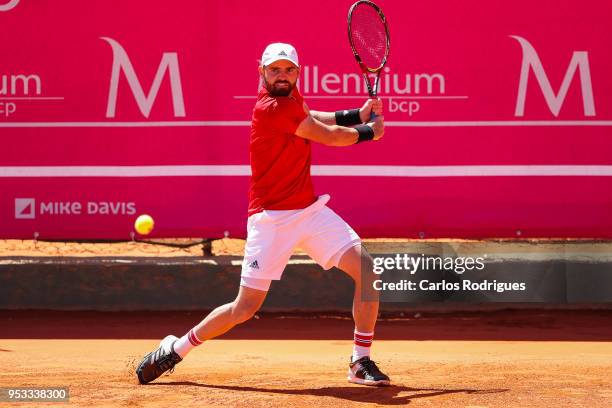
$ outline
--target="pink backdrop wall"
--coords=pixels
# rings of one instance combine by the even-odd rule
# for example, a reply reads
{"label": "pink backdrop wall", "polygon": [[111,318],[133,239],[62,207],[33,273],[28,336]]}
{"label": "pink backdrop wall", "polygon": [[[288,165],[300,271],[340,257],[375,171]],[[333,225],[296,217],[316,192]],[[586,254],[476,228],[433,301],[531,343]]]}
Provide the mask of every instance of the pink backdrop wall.
{"label": "pink backdrop wall", "polygon": [[[142,0],[0,0],[0,237],[27,238],[38,232],[41,238],[128,238],[136,215],[149,212],[157,222],[154,236],[244,236],[246,224],[249,120],[258,83],[257,61],[267,42],[284,41],[296,45],[303,65],[301,87],[311,109],[334,110],[359,106],[365,97],[363,86],[351,74],[359,73],[346,40],[346,14],[351,1],[307,1],[292,7],[276,2],[183,0],[179,2]],[[315,147],[313,172],[316,191],[333,195],[329,205],[351,223],[362,236],[453,237],[612,237],[612,37],[609,26],[612,4],[608,1],[440,1],[416,2],[380,0],[391,26],[392,52],[380,95],[385,97],[387,130],[383,141],[345,148]]]}

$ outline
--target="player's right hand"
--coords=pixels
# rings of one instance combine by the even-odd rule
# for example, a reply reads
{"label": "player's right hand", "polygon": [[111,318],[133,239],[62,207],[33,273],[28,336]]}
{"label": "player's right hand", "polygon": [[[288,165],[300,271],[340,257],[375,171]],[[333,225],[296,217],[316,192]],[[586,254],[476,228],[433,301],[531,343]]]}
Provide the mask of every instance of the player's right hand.
{"label": "player's right hand", "polygon": [[379,98],[374,99],[367,99],[363,106],[359,110],[362,123],[367,123],[371,117],[372,113],[378,116],[383,115],[383,101]]}
{"label": "player's right hand", "polygon": [[384,116],[380,115],[382,116],[376,116],[374,120],[374,121],[367,123],[367,125],[371,127],[374,131],[374,139],[372,140],[378,140],[382,138],[384,134]]}

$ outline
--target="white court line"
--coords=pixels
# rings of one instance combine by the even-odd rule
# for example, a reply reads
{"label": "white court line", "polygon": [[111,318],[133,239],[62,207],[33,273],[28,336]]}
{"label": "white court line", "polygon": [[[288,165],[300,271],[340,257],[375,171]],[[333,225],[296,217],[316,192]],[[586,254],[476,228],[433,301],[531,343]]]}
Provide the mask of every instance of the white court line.
{"label": "white court line", "polygon": [[[328,165],[313,165],[312,170],[312,176],[371,177],[508,177],[514,176],[527,177],[560,177],[567,176],[594,177],[612,177],[612,165],[519,165],[481,166],[477,165],[465,166],[392,166]],[[6,166],[0,167],[0,178],[13,178],[36,177],[44,178],[63,177],[189,177],[216,176],[250,176],[251,172],[249,165],[170,165],[168,166]]]}
{"label": "white court line", "polygon": [[[0,128],[139,128],[162,127],[250,127],[251,121],[146,121],[124,122],[102,121],[104,122],[0,122]],[[612,120],[544,120],[540,121],[512,120],[510,121],[388,121],[384,123],[388,127],[500,127],[612,127]]]}

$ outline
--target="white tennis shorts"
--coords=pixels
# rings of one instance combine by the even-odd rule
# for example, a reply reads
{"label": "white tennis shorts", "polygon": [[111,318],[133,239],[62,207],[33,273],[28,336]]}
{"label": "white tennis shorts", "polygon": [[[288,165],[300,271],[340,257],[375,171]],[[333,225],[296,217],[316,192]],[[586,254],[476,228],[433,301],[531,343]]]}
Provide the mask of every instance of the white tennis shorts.
{"label": "white tennis shorts", "polygon": [[316,202],[304,209],[283,211],[267,210],[253,215],[248,218],[247,231],[247,239],[241,275],[242,279],[241,284],[261,290],[268,290],[258,285],[252,285],[248,283],[269,280],[280,280],[283,272],[296,246],[300,247],[316,262],[326,270],[338,265],[341,257],[350,247],[360,244],[361,240],[354,230],[338,215],[325,205],[331,197],[324,194],[318,198]]}

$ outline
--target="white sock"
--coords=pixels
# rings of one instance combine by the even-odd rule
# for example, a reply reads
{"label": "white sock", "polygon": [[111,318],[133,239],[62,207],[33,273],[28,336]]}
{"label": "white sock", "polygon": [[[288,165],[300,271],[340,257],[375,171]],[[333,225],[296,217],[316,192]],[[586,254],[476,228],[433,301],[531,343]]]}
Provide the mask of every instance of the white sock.
{"label": "white sock", "polygon": [[352,359],[353,362],[365,356],[369,357],[374,333],[363,333],[356,330],[354,332],[354,341]]}
{"label": "white sock", "polygon": [[196,334],[194,329],[191,330],[175,342],[173,348],[176,353],[182,358],[183,358],[194,348],[202,344],[204,341],[199,340]]}

